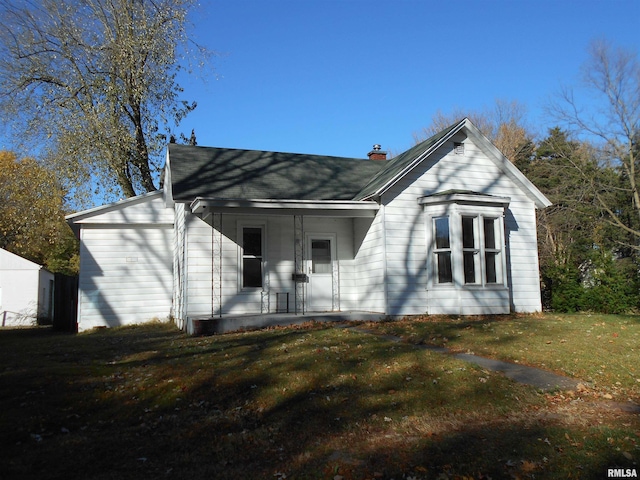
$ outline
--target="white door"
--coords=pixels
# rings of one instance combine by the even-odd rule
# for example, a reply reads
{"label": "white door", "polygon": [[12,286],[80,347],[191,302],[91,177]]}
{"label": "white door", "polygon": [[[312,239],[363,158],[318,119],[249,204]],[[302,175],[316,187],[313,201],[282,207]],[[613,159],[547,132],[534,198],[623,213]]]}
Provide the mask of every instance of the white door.
{"label": "white door", "polygon": [[335,236],[329,235],[309,235],[307,241],[307,250],[309,257],[307,263],[307,270],[309,281],[307,291],[307,310],[316,312],[327,311],[332,311],[334,308],[334,275],[335,245]]}

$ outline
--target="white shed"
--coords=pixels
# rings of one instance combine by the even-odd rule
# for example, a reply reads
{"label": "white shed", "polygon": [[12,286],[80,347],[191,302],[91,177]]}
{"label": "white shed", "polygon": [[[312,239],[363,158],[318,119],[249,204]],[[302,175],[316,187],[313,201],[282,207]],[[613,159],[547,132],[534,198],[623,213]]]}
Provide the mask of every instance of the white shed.
{"label": "white shed", "polygon": [[37,324],[38,320],[51,321],[53,312],[54,275],[42,266],[0,248],[0,326],[28,326]]}

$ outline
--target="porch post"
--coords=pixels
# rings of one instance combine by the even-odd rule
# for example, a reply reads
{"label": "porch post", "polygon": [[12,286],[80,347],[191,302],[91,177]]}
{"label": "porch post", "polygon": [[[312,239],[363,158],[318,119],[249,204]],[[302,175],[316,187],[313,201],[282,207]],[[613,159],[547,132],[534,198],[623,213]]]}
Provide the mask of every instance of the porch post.
{"label": "porch post", "polygon": [[301,279],[304,274],[304,236],[303,215],[294,215],[294,270],[297,278],[294,278],[295,300],[295,313],[305,313],[305,306],[304,293],[305,283]]}

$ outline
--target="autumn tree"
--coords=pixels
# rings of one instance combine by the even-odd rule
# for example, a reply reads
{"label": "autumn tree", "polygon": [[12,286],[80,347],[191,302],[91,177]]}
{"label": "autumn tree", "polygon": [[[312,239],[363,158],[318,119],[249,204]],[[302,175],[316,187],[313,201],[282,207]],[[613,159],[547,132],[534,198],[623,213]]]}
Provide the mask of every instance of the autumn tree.
{"label": "autumn tree", "polygon": [[51,171],[31,158],[18,159],[14,153],[0,150],[0,247],[44,266],[52,271],[72,274],[77,271],[77,246],[75,238],[65,220],[64,213],[64,192]]}
{"label": "autumn tree", "polygon": [[517,165],[523,159],[527,160],[532,154],[533,142],[533,136],[526,124],[526,108],[521,104],[515,101],[509,101],[497,99],[493,108],[475,111],[458,108],[449,113],[444,113],[439,110],[433,117],[430,125],[414,136],[416,143],[429,137],[467,116],[489,140],[510,160]]}
{"label": "autumn tree", "polygon": [[[564,88],[549,108],[551,114],[572,134],[590,147],[591,162],[573,163],[574,171],[580,176],[584,190],[595,198],[600,208],[606,215],[608,223],[617,229],[617,243],[628,248],[640,249],[640,174],[639,170],[640,112],[640,63],[637,52],[615,47],[604,41],[595,41],[589,47],[589,58],[583,67],[580,82],[576,87]],[[599,168],[589,167],[595,162]]]}
{"label": "autumn tree", "polygon": [[197,0],[0,0],[0,11],[3,21],[0,27],[0,113],[12,136],[23,139],[23,146],[43,138],[46,156],[72,187],[91,185],[107,194],[131,196],[156,189],[155,180],[163,162],[162,151],[171,132],[196,105],[181,99],[182,90],[177,81],[177,74],[189,66],[188,59],[207,60],[207,52],[188,40],[186,16]]}

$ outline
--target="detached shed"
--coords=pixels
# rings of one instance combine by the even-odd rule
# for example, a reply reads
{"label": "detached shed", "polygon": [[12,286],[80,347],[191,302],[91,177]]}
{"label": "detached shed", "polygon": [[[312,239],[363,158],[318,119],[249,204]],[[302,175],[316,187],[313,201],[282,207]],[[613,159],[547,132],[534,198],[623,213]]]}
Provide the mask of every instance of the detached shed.
{"label": "detached shed", "polygon": [[0,250],[0,326],[27,326],[34,325],[40,320],[50,321],[53,313],[54,275],[42,266],[1,248]]}

